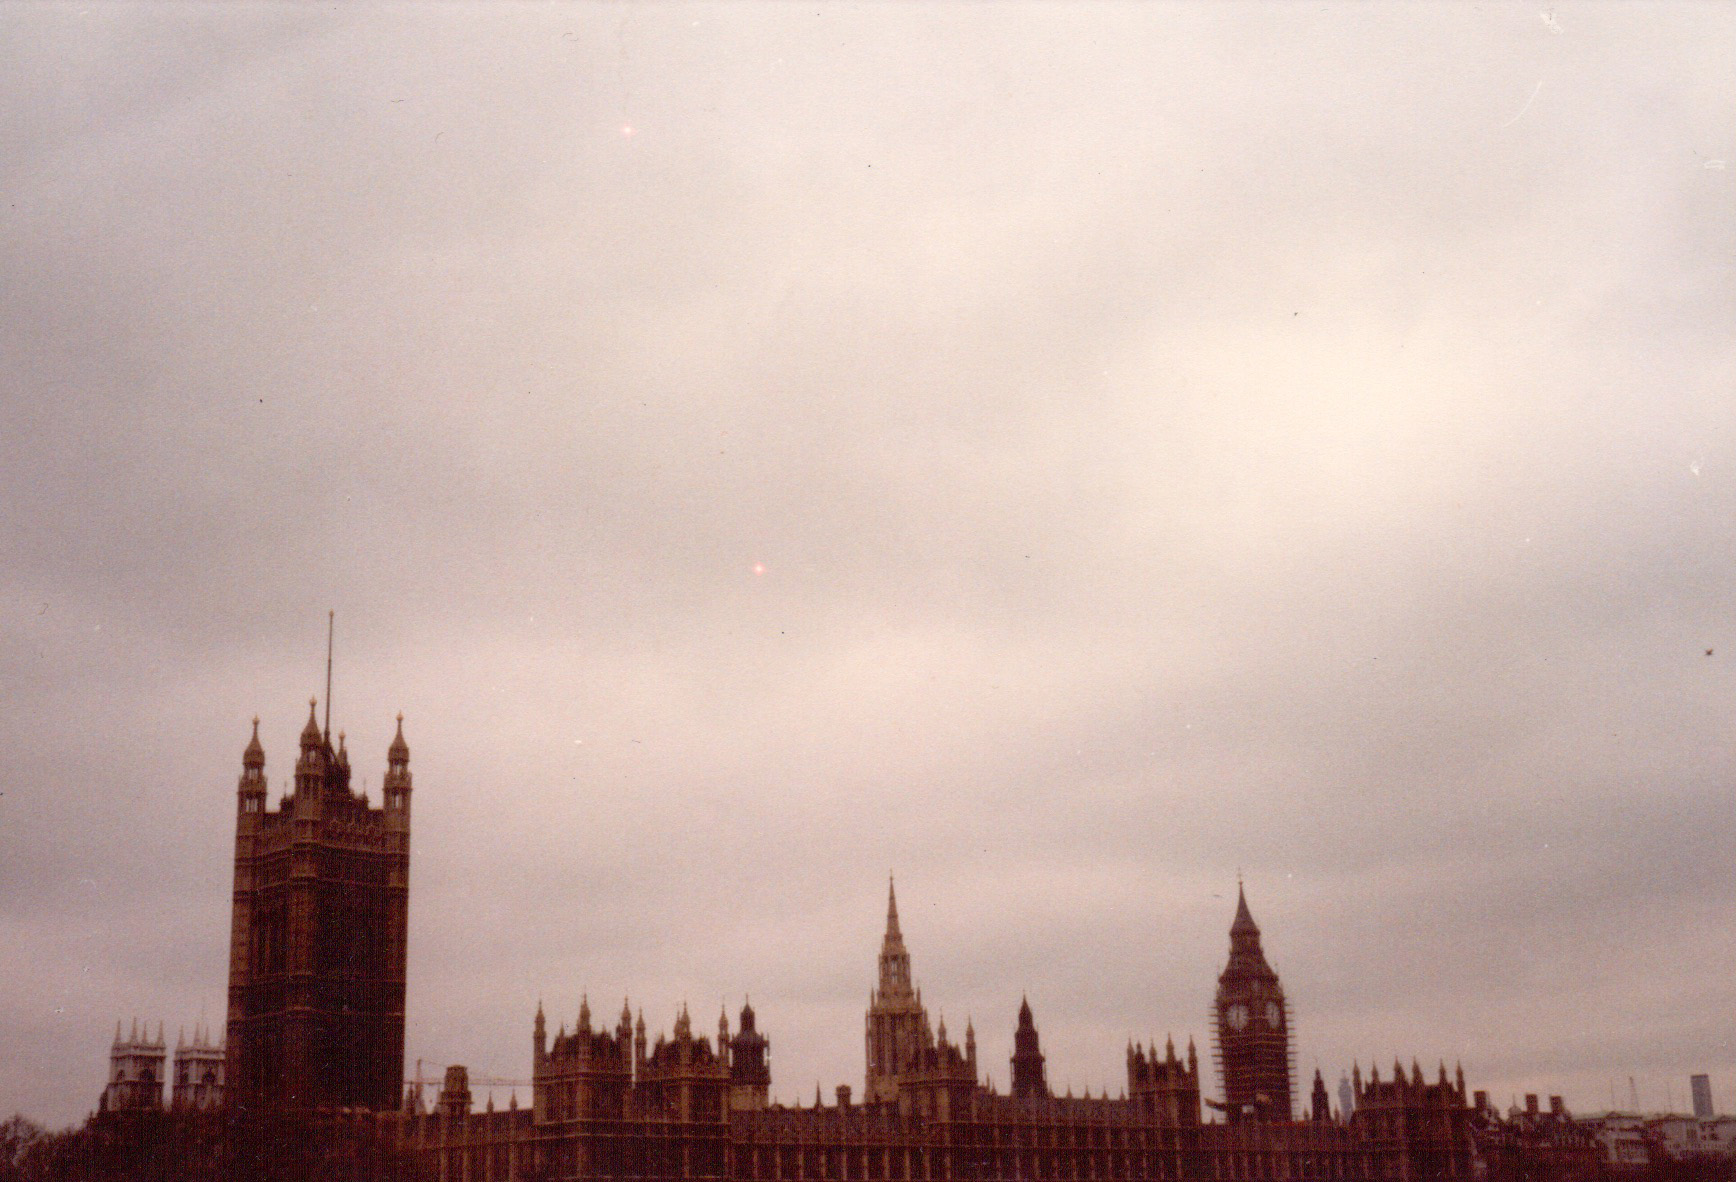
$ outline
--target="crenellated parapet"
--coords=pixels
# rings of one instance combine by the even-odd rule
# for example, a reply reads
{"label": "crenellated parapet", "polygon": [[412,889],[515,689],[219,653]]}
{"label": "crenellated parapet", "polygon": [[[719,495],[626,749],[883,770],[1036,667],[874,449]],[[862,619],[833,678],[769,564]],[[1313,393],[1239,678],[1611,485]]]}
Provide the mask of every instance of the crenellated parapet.
{"label": "crenellated parapet", "polygon": [[1148,1047],[1138,1043],[1130,1043],[1127,1052],[1127,1095],[1136,1109],[1151,1119],[1178,1126],[1197,1125],[1200,1119],[1200,1085],[1198,1056],[1190,1039],[1186,1059],[1178,1057],[1172,1038],[1160,1054],[1154,1044]]}
{"label": "crenellated parapet", "polygon": [[626,1114],[634,1073],[634,1058],[630,1022],[624,1009],[621,1024],[613,1032],[592,1028],[587,999],[570,1034],[562,1024],[551,1042],[546,1039],[546,1020],[539,1004],[533,1043],[533,1118],[541,1125],[602,1119],[617,1120]]}
{"label": "crenellated parapet", "polygon": [[638,1115],[682,1122],[709,1124],[726,1121],[731,1080],[727,1058],[718,1055],[707,1038],[693,1034],[690,1016],[684,1004],[669,1038],[659,1035],[636,1078],[632,1105]]}
{"label": "crenellated parapet", "polygon": [[969,1112],[979,1087],[976,1075],[974,1053],[949,1040],[943,1018],[936,1034],[926,1037],[905,1066],[895,1104],[900,1112],[919,1116],[924,1119],[942,1121],[960,1118]]}

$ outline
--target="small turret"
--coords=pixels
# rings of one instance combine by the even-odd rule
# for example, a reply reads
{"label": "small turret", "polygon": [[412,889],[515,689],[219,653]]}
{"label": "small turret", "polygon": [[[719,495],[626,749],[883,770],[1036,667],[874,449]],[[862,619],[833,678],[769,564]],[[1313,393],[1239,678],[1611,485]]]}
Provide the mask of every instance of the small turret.
{"label": "small turret", "polygon": [[386,812],[389,826],[400,831],[408,831],[412,785],[412,775],[409,769],[409,749],[403,735],[403,713],[397,714],[397,730],[387,752],[388,767],[382,783],[382,802]]}
{"label": "small turret", "polygon": [[264,812],[268,784],[264,774],[265,754],[258,735],[259,719],[257,715],[252,719],[252,733],[243,755],[243,769],[238,782],[238,813],[244,818]]}
{"label": "small turret", "polygon": [[303,752],[320,748],[324,743],[324,738],[317,717],[316,709],[317,705],[317,698],[309,697],[310,713],[309,718],[300,737],[300,747]]}
{"label": "small turret", "polygon": [[245,769],[262,769],[265,765],[265,753],[259,738],[258,729],[260,718],[256,715],[252,718],[252,734],[249,742],[244,750],[243,765]]}
{"label": "small turret", "polygon": [[310,713],[300,737],[300,751],[295,767],[295,803],[297,814],[302,816],[317,815],[324,796],[328,769],[326,744],[317,719],[316,699],[309,698]]}
{"label": "small turret", "polygon": [[767,1107],[770,1080],[769,1057],[769,1040],[757,1031],[755,1011],[745,1000],[739,1015],[738,1029],[730,1043],[727,1063],[730,1075],[730,1108],[736,1111],[757,1111]]}

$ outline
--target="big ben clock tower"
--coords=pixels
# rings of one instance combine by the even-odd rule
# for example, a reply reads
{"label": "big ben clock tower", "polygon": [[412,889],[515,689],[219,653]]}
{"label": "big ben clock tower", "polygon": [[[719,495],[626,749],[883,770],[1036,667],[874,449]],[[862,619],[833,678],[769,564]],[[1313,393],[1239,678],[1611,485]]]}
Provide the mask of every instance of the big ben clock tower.
{"label": "big ben clock tower", "polygon": [[1215,1053],[1224,1090],[1224,1107],[1232,1123],[1250,1119],[1288,1121],[1291,1117],[1293,1043],[1289,1010],[1277,975],[1264,958],[1259,932],[1238,883],[1238,907],[1230,932],[1230,957],[1219,979],[1214,1009]]}

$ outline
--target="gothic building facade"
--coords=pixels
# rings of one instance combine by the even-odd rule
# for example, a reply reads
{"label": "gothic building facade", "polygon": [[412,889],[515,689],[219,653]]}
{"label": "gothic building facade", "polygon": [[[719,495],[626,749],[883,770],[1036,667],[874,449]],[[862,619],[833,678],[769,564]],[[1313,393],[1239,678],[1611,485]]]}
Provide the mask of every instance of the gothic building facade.
{"label": "gothic building facade", "polygon": [[[768,1104],[769,1049],[750,1006],[743,1008],[735,1036],[721,1016],[715,1043],[696,1033],[684,1006],[670,1034],[648,1045],[644,1019],[625,1005],[613,1029],[595,1028],[585,1001],[570,1032],[563,1021],[551,1039],[540,1005],[533,1026],[531,1104],[476,1112],[462,1067],[452,1069],[437,1100],[426,1108],[417,1087],[406,1091],[400,1141],[438,1182],[506,1182],[600,1178],[863,1182],[1041,1179],[1183,1182],[1468,1182],[1476,1170],[1463,1074],[1450,1083],[1443,1068],[1435,1082],[1395,1064],[1390,1081],[1355,1072],[1355,1116],[1332,1112],[1317,1072],[1309,1120],[1292,1120],[1269,1057],[1234,1053],[1223,1058],[1226,1121],[1204,1120],[1197,1050],[1128,1044],[1125,1086],[1117,1096],[1055,1096],[1047,1084],[1036,1023],[1027,999],[1016,1016],[1010,1095],[985,1084],[978,1073],[974,1032],[969,1026],[961,1046],[930,1021],[914,985],[893,896],[889,896],[886,930],[866,1017],[866,1080],[859,1101],[842,1085],[829,1102],[816,1093],[812,1105]],[[1242,898],[1232,930],[1232,960],[1219,996],[1228,1034],[1241,1035],[1227,1007],[1282,1000]],[[1288,1011],[1265,1025],[1289,1036]],[[1284,1101],[1248,1099],[1239,1108],[1227,1097],[1245,1093]]]}
{"label": "gothic building facade", "polygon": [[[334,745],[310,703],[291,790],[271,807],[256,720],[238,787],[227,1046],[219,1051],[200,1036],[174,1093],[193,1112],[208,1106],[217,1084],[230,1119],[303,1117],[384,1140],[439,1182],[548,1182],[595,1178],[871,1182],[1032,1179],[1180,1182],[1466,1182],[1475,1164],[1463,1081],[1395,1067],[1390,1081],[1353,1073],[1354,1112],[1332,1110],[1317,1072],[1307,1119],[1293,1119],[1291,1011],[1241,893],[1212,1013],[1222,1100],[1204,1097],[1197,1049],[1128,1043],[1119,1095],[1056,1096],[1049,1086],[1033,1007],[1023,998],[1013,1024],[1010,1091],[985,1083],[971,1023],[957,1042],[925,1011],[889,884],[886,924],[864,1020],[864,1082],[860,1098],[846,1085],[809,1105],[772,1103],[770,1044],[751,1005],[742,1006],[734,1032],[721,1014],[714,1039],[697,1032],[684,1006],[668,1035],[649,1036],[644,1016],[625,1004],[614,1023],[594,1021],[587,1000],[552,1032],[540,1004],[531,1027],[529,1104],[476,1110],[464,1067],[451,1067],[432,1102],[403,1080],[411,777],[400,715],[377,805],[353,789],[343,734]],[[108,1103],[137,1106],[162,1077],[162,1038],[118,1038]]]}
{"label": "gothic building facade", "polygon": [[342,732],[332,746],[329,723],[322,729],[310,700],[310,715],[301,735],[293,788],[273,807],[268,804],[265,759],[255,719],[238,786],[226,1058],[226,1102],[238,1115],[393,1108],[402,1090],[411,790],[409,753],[399,716],[377,807],[351,787],[351,770]]}

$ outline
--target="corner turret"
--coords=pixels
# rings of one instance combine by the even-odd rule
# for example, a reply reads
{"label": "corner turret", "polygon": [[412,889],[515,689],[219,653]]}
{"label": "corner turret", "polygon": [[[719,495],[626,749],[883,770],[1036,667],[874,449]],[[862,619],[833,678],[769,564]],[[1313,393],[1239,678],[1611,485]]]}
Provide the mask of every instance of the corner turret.
{"label": "corner turret", "polygon": [[397,716],[397,730],[387,752],[387,769],[382,784],[382,800],[388,828],[407,833],[410,822],[412,786],[412,777],[409,767],[410,752],[403,734],[403,715],[400,711]]}
{"label": "corner turret", "polygon": [[252,734],[243,754],[243,769],[238,782],[238,811],[244,823],[251,817],[257,820],[257,816],[265,811],[266,805],[267,783],[264,772],[265,764],[265,753],[259,738],[259,718],[256,714],[252,720]]}

